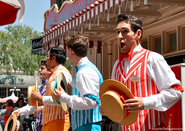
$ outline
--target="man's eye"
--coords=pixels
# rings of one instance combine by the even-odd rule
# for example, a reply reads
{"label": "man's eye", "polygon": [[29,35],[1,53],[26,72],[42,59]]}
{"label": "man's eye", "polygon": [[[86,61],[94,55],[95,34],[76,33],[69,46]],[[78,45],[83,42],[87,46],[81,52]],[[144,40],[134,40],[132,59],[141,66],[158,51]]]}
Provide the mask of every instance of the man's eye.
{"label": "man's eye", "polygon": [[129,31],[125,30],[120,33],[124,34],[129,33],[127,32]]}
{"label": "man's eye", "polygon": [[121,33],[119,32],[121,31],[116,31],[117,34]]}

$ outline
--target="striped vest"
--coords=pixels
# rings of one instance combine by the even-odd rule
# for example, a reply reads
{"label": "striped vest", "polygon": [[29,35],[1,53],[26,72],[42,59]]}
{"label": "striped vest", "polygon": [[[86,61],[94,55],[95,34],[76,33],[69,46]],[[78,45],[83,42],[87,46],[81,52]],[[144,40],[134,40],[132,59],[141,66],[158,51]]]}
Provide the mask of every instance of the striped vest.
{"label": "striped vest", "polygon": [[[58,106],[48,105],[44,104],[43,113],[42,123],[43,125],[48,123],[49,122],[50,122],[57,119],[69,119],[69,114],[67,110],[67,112],[63,111],[64,110],[60,107],[62,106]],[[53,73],[49,79],[46,85],[46,91],[45,96],[51,96],[51,94],[50,85],[53,80],[57,74],[58,73],[63,71],[70,72],[63,66],[59,68],[55,71]]]}
{"label": "striped vest", "polygon": [[[147,64],[148,58],[150,51],[148,50],[143,49],[138,53],[137,57],[132,60],[131,66],[126,76],[125,77],[124,68],[124,61],[118,61],[118,62],[115,73],[115,79],[123,83],[128,87],[135,97],[147,97],[159,93],[159,91],[156,86],[153,80],[148,76],[147,71]],[[133,125],[129,126],[122,126],[122,130],[125,131],[148,131],[148,130],[158,126],[165,122],[165,116],[164,112],[157,111],[152,109],[147,109],[149,110],[145,110],[139,111],[138,118],[136,122]],[[135,82],[131,81],[133,76],[137,76],[141,79],[137,82]]]}
{"label": "striped vest", "polygon": [[[99,111],[99,105],[100,105],[99,103],[97,107],[93,109],[81,110],[72,110],[72,129],[74,130],[85,124],[90,123],[100,122],[102,120],[102,116]],[[90,67],[96,71],[99,76],[99,88],[100,86],[103,81],[102,75],[100,73],[96,66],[90,62],[87,62],[87,63],[81,66],[79,70],[76,74],[74,78],[73,84],[74,88],[72,88],[72,94],[81,97],[80,93],[77,89],[76,86],[76,78],[78,74],[78,72],[82,69],[87,66]],[[98,98],[99,100],[99,95]]]}

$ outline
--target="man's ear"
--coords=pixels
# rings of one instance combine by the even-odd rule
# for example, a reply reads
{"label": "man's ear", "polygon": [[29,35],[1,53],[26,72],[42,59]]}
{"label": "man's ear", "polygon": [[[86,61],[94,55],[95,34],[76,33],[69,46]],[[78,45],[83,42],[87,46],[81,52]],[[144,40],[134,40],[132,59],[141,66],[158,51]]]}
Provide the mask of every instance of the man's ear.
{"label": "man's ear", "polygon": [[136,40],[140,40],[140,39],[142,35],[142,31],[139,29],[138,29],[135,35]]}
{"label": "man's ear", "polygon": [[56,61],[56,56],[54,56],[53,55],[52,60]]}
{"label": "man's ear", "polygon": [[71,55],[74,55],[74,51],[70,48],[69,47],[69,51]]}

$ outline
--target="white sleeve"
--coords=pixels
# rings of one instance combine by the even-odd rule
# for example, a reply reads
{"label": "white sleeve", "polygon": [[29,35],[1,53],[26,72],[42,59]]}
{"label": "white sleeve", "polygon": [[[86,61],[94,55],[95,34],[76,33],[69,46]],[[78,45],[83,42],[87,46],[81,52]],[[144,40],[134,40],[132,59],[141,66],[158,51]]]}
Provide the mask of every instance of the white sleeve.
{"label": "white sleeve", "polygon": [[29,115],[33,113],[36,107],[34,106],[29,106],[27,103],[27,105],[21,108],[17,109],[18,111],[19,109],[20,115]]}
{"label": "white sleeve", "polygon": [[43,96],[42,101],[43,104],[52,105],[59,106],[59,105],[54,103],[52,97],[53,96]]}
{"label": "white sleeve", "polygon": [[152,96],[143,98],[144,104],[144,109],[154,109],[160,111],[165,111],[169,109],[171,107],[178,101],[179,101],[182,95],[182,92],[174,89],[173,88],[170,88],[162,90],[159,94],[153,95]]}
{"label": "white sleeve", "polygon": [[175,84],[180,85],[181,85],[180,81],[176,79],[175,75],[168,64],[166,62],[162,56],[157,53],[153,52],[149,55],[147,66],[147,70],[149,77],[151,77],[154,81],[154,82],[157,86],[157,87],[160,92],[161,93],[157,94],[147,97],[143,98],[144,104],[144,109],[149,109],[153,108],[153,109],[161,111],[165,111],[175,104],[181,97],[183,93],[170,87]]}
{"label": "white sleeve", "polygon": [[78,97],[77,95],[73,95],[71,96],[64,92],[61,96],[60,99],[61,102],[67,103],[69,107],[75,110],[82,110],[95,108],[97,106],[97,102],[86,97]]}

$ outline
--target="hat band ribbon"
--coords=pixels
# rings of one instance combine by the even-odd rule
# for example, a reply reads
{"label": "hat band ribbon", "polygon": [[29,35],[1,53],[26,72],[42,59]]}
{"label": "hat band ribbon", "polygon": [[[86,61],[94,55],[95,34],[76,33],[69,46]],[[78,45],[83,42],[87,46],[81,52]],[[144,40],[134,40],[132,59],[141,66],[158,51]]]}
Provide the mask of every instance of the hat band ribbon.
{"label": "hat band ribbon", "polygon": [[16,131],[18,126],[18,122],[16,121],[15,131]]}
{"label": "hat band ribbon", "polygon": [[[127,101],[128,97],[125,95],[127,94],[122,93],[119,91],[115,89],[110,89],[107,91],[105,92],[112,92],[119,96],[119,97],[124,104],[126,99]],[[126,110],[126,114],[124,118],[122,119],[124,119],[131,113]]]}

